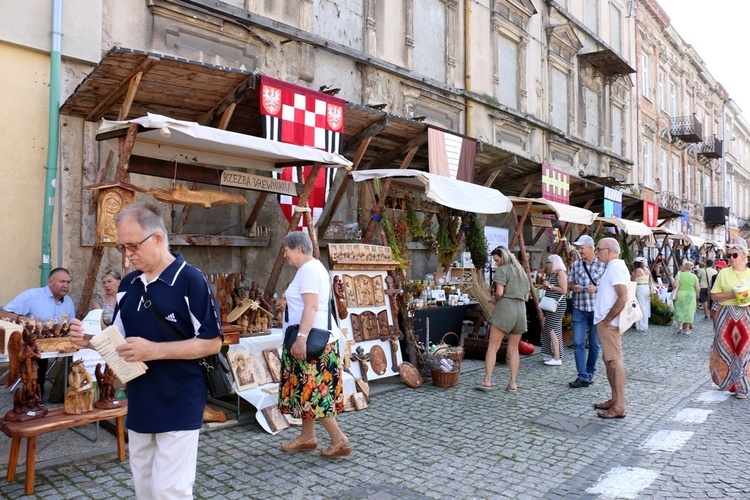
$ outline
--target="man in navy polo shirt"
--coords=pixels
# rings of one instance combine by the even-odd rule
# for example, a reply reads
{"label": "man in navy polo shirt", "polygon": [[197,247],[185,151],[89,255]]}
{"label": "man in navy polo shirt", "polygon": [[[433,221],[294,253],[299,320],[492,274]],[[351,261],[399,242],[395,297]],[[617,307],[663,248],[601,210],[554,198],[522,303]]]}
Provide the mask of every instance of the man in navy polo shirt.
{"label": "man in navy polo shirt", "polygon": [[[15,322],[32,321],[40,317],[44,322],[48,319],[55,319],[61,324],[63,320],[62,315],[67,315],[71,322],[75,317],[75,309],[73,301],[68,295],[71,284],[71,275],[67,269],[60,267],[51,270],[48,277],[48,286],[30,289],[22,292],[0,310],[0,318],[7,317]],[[38,382],[42,399],[44,395],[44,388],[48,363],[47,359],[37,360],[38,370]]]}
{"label": "man in navy polo shirt", "polygon": [[[127,256],[136,271],[124,277],[120,285],[113,323],[125,336],[126,344],[117,348],[119,353],[126,361],[144,361],[148,367],[147,372],[127,383],[128,411],[126,425],[128,429],[130,466],[133,474],[136,497],[140,499],[191,498],[195,478],[199,435],[207,390],[199,359],[218,352],[221,348],[221,327],[215,301],[209,285],[200,271],[186,263],[182,256],[169,251],[166,226],[154,206],[137,204],[126,207],[115,218],[120,251]],[[150,307],[185,340],[176,341],[150,310]],[[80,345],[89,344],[84,338],[82,328],[71,328],[71,339]],[[145,285],[151,305],[147,308],[142,293]]]}

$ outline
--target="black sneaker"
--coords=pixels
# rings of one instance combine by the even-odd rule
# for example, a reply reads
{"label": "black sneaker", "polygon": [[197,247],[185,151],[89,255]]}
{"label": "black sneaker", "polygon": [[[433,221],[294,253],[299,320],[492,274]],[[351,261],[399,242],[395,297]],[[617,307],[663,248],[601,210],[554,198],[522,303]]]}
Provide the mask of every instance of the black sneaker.
{"label": "black sneaker", "polygon": [[590,383],[579,378],[578,378],[574,381],[569,383],[569,387],[572,388],[583,388],[587,387],[591,384]]}

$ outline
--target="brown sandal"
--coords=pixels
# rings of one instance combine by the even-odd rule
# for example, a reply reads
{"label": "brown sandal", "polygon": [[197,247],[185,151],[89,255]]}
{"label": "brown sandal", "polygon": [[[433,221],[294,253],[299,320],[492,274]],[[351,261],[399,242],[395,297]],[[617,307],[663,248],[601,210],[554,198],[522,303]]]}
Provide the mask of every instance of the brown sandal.
{"label": "brown sandal", "polygon": [[318,443],[316,438],[304,441],[299,437],[296,438],[281,445],[281,450],[284,452],[311,451],[316,450]]}
{"label": "brown sandal", "polygon": [[623,412],[624,413],[616,413],[616,411],[612,408],[610,408],[610,409],[602,411],[597,412],[597,416],[604,419],[616,419],[623,418],[627,415]]}
{"label": "brown sandal", "polygon": [[597,403],[593,404],[593,408],[600,410],[609,410],[614,404],[612,400],[610,399],[605,402],[601,403]]}
{"label": "brown sandal", "polygon": [[321,456],[328,459],[332,458],[336,458],[343,457],[350,455],[352,451],[352,447],[348,445],[348,438],[347,438],[335,444],[331,443],[326,449],[321,452]]}

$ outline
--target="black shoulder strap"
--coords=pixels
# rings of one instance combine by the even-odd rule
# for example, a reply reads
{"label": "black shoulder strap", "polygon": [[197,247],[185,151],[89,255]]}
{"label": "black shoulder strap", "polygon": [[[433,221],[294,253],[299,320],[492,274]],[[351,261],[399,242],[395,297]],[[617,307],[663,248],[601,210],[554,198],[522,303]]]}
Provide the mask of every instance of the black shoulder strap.
{"label": "black shoulder strap", "polygon": [[581,258],[584,269],[590,280],[594,285],[594,286],[598,286],[598,285],[591,275],[585,260],[586,259],[582,259]]}
{"label": "black shoulder strap", "polygon": [[169,324],[166,320],[157,313],[154,308],[150,307],[153,305],[147,294],[146,287],[142,279],[141,280],[139,276],[138,281],[140,282],[142,290],[142,294],[144,301],[144,307],[148,310],[161,326],[177,340],[186,340],[178,334]]}
{"label": "black shoulder strap", "polygon": [[[330,333],[331,328],[331,324],[332,310],[334,310],[330,307],[334,304],[333,300],[334,300],[332,284],[331,282],[331,288],[328,306],[329,307],[328,316],[328,322],[327,329]],[[289,322],[288,315],[288,307],[286,307],[284,311],[284,320],[287,324]]]}

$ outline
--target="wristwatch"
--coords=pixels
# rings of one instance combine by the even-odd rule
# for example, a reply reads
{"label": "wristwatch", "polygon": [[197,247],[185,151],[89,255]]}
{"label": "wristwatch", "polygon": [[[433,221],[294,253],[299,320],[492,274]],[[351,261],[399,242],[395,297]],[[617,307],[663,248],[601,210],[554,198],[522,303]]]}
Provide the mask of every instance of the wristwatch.
{"label": "wristwatch", "polygon": [[309,334],[305,334],[298,332],[297,336],[300,337],[306,338],[308,335]]}

